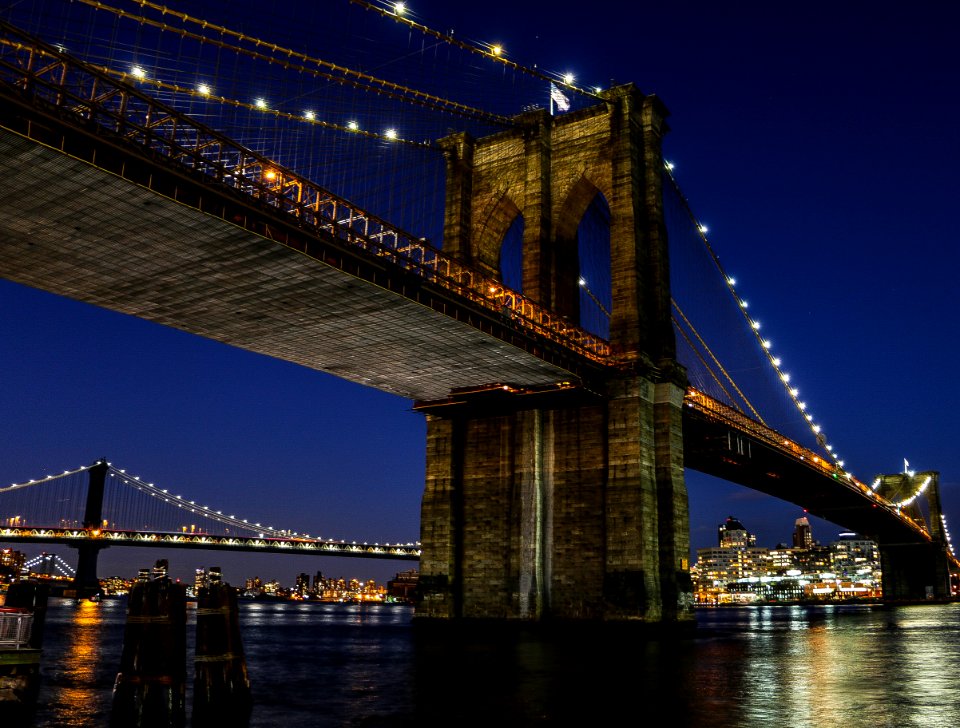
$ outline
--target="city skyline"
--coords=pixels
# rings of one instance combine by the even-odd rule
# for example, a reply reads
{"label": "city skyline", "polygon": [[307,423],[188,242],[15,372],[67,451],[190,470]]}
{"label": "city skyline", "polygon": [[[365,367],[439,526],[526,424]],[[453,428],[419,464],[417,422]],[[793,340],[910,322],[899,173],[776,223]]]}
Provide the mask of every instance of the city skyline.
{"label": "city skyline", "polygon": [[[458,28],[458,36],[499,42],[522,63],[575,72],[586,83],[632,82],[661,98],[671,112],[665,151],[698,217],[710,226],[711,242],[783,357],[798,386],[853,472],[862,480],[900,470],[904,459],[920,470],[940,470],[943,505],[951,526],[960,520],[960,456],[954,446],[952,371],[960,346],[945,327],[957,307],[952,296],[960,255],[952,213],[960,146],[953,124],[959,102],[950,92],[958,52],[950,36],[956,10],[873,2],[867,9],[812,2],[786,18],[767,3],[745,3],[729,9],[705,2],[624,11],[620,22],[594,30],[572,20],[564,3],[522,8],[497,0],[480,12],[435,1],[407,4],[427,26]],[[106,458],[159,484],[281,527],[349,540],[402,541],[417,540],[426,426],[408,401],[293,365],[0,281],[0,477],[10,483]],[[801,514],[801,508],[688,470],[692,551],[714,538],[717,514],[752,521],[761,539]],[[220,563],[229,582],[242,564],[280,557],[246,556],[233,567],[219,554],[164,553],[174,574]],[[100,563],[150,566],[160,551],[107,549]],[[318,560],[284,557],[288,573],[328,569]],[[370,562],[370,567],[396,573],[404,564]],[[829,526],[811,517],[815,534]]]}

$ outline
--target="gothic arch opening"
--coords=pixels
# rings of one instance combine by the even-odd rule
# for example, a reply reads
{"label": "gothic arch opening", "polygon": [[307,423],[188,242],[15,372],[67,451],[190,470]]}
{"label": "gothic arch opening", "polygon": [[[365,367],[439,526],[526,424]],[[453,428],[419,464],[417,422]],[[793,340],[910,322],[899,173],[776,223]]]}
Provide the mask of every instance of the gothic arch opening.
{"label": "gothic arch opening", "polygon": [[556,261],[558,274],[557,301],[567,314],[583,328],[605,339],[609,339],[612,302],[610,220],[610,209],[606,198],[598,188],[584,177],[575,184],[568,195],[557,225],[557,238]]}
{"label": "gothic arch opening", "polygon": [[610,336],[610,314],[612,307],[610,217],[610,209],[604,196],[598,192],[585,211],[577,230],[578,252],[580,276],[578,280],[580,291],[579,304],[580,326],[588,331],[608,340]]}
{"label": "gothic arch opening", "polygon": [[499,255],[499,269],[501,281],[506,287],[522,293],[523,289],[523,258],[522,251],[523,245],[524,223],[523,217],[518,214],[508,228],[501,243]]}

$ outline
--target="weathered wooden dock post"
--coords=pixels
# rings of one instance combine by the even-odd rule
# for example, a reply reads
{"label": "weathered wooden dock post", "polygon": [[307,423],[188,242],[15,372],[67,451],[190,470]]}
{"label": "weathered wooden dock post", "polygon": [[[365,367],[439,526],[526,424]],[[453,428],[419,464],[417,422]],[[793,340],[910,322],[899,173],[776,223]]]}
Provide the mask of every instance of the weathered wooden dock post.
{"label": "weathered wooden dock post", "polygon": [[[197,598],[195,673],[193,697],[192,724],[195,728],[210,726],[228,725],[232,728],[248,727],[252,708],[251,691],[240,634],[236,591],[228,584],[212,579],[208,585],[200,589]],[[218,573],[211,569],[211,575]]]}
{"label": "weathered wooden dock post", "polygon": [[128,597],[127,618],[120,670],[115,683],[110,728],[181,728],[185,725],[186,641],[186,598],[185,587],[166,576],[165,562],[158,562],[155,580],[135,583]]}
{"label": "weathered wooden dock post", "polygon": [[0,713],[3,719],[3,725],[17,728],[31,725],[39,690],[41,649],[48,594],[48,586],[22,582],[9,585],[4,605],[0,610]]}

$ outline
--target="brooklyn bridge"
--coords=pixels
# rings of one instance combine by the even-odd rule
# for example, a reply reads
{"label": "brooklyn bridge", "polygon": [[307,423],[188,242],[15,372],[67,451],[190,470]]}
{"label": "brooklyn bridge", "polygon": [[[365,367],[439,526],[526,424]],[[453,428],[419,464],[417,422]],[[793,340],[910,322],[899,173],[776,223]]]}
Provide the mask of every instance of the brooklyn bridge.
{"label": "brooklyn bridge", "polygon": [[[591,89],[509,61],[498,46],[472,46],[448,36],[439,40],[551,89],[550,106],[509,113],[460,103],[144,1],[125,7],[80,0],[72,12],[92,14],[91,23],[132,24],[144,49],[195,46],[197,61],[230,54],[235,84],[253,67],[337,87],[444,116],[445,132],[424,138],[372,130],[321,109],[282,108],[182,78],[187,71],[146,67],[125,46],[84,53],[7,22],[0,24],[0,162],[3,166],[0,277],[323,372],[412,400],[428,425],[419,544],[344,544],[228,516],[229,504],[202,507],[95,460],[57,477],[31,473],[0,491],[0,541],[66,542],[80,550],[79,582],[96,577],[96,556],[105,546],[161,544],[198,548],[268,549],[419,560],[421,594],[418,618],[691,621],[688,501],[683,472],[693,469],[780,498],[879,542],[886,595],[896,600],[950,595],[951,574],[960,567],[947,538],[936,471],[894,473],[863,480],[848,471],[719,258],[661,151],[669,112],[660,99],[630,84]],[[334,141],[327,150],[264,148],[258,114],[287,130],[321,128]],[[431,219],[416,156],[429,153],[442,172],[441,205]],[[378,19],[433,38],[431,31],[392,9],[356,2]],[[383,169],[383,145],[407,148],[411,156],[393,158],[399,182]],[[377,149],[359,163],[336,155],[365,143]],[[353,201],[366,186],[377,189],[362,205]],[[57,489],[72,477],[69,498]],[[105,482],[118,483],[104,501]]]}

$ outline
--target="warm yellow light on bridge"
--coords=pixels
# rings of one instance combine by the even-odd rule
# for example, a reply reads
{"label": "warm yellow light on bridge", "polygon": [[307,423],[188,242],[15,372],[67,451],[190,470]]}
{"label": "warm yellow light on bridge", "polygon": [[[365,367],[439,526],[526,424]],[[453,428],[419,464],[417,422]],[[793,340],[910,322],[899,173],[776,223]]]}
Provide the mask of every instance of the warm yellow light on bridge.
{"label": "warm yellow light on bridge", "polygon": [[406,10],[406,6],[404,2],[397,2],[394,6],[394,12],[397,16],[401,16],[405,14]]}
{"label": "warm yellow light on bridge", "polygon": [[501,56],[503,52],[502,46],[498,45],[493,45],[491,48],[492,55],[497,56]]}
{"label": "warm yellow light on bridge", "polygon": [[312,110],[308,110],[304,112],[304,117],[308,120],[312,121],[315,120],[315,112],[311,111]]}
{"label": "warm yellow light on bridge", "polygon": [[267,103],[265,99],[261,98],[257,98],[255,101],[255,106],[259,109],[267,109]]}
{"label": "warm yellow light on bridge", "polygon": [[352,120],[347,122],[347,128],[352,131],[356,131],[359,130],[359,126],[357,122]]}
{"label": "warm yellow light on bridge", "polygon": [[398,135],[396,130],[392,128],[388,128],[385,132],[385,137],[392,140],[396,139]]}
{"label": "warm yellow light on bridge", "polygon": [[197,92],[202,95],[207,96],[212,93],[212,88],[208,84],[202,83],[197,86]]}
{"label": "warm yellow light on bridge", "polygon": [[138,66],[134,66],[131,70],[131,75],[139,80],[143,80],[146,76],[146,72],[142,67]]}
{"label": "warm yellow light on bridge", "polygon": [[563,78],[563,82],[568,85],[572,85],[575,81],[575,77],[573,73],[567,72]]}
{"label": "warm yellow light on bridge", "polygon": [[[275,171],[271,170],[267,170],[264,174],[264,176],[267,180],[271,180],[271,181],[275,179],[277,175]],[[193,503],[191,500],[191,504]]]}

